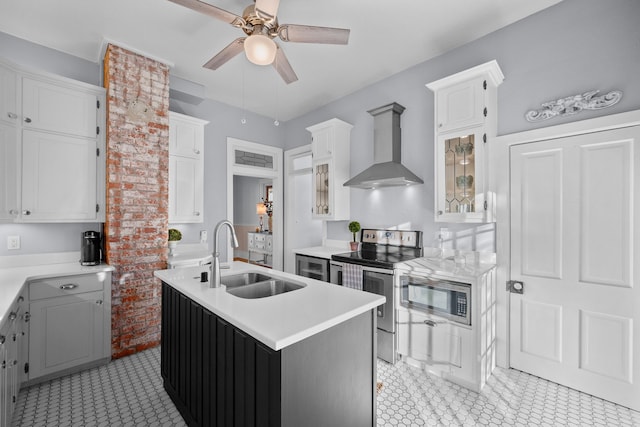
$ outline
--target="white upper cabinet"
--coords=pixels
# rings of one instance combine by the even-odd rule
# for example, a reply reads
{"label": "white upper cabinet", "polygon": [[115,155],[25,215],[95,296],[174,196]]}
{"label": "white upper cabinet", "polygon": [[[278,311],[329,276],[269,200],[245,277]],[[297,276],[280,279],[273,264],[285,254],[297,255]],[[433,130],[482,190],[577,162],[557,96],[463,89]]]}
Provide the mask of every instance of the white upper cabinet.
{"label": "white upper cabinet", "polygon": [[428,88],[435,92],[435,115],[435,222],[454,222],[477,223],[494,221],[494,200],[487,181],[487,159],[485,155],[485,146],[497,133],[497,87],[505,78],[495,60],[428,84]]}
{"label": "white upper cabinet", "polygon": [[16,182],[17,176],[17,170],[16,165],[18,158],[16,154],[16,127],[0,123],[0,220],[13,220],[17,215],[18,211],[17,188]]}
{"label": "white upper cabinet", "polygon": [[170,112],[170,125],[169,129],[170,135],[170,142],[169,149],[170,155],[176,155],[197,158],[203,157],[204,145],[204,125],[208,123],[199,119],[187,116],[174,112]]}
{"label": "white upper cabinet", "polygon": [[74,138],[49,133],[24,130],[23,134],[22,147],[23,160],[22,165],[22,221],[47,222],[62,219],[84,221],[96,219],[96,139]]}
{"label": "white upper cabinet", "polygon": [[35,129],[93,138],[97,135],[97,122],[96,111],[98,99],[95,93],[80,91],[76,88],[69,88],[64,85],[23,77],[22,90],[23,115],[22,120],[25,129]]}
{"label": "white upper cabinet", "polygon": [[204,218],[204,176],[203,172],[204,164],[204,126],[209,122],[170,111],[169,138],[169,223],[202,223]]}
{"label": "white upper cabinet", "polygon": [[350,216],[350,187],[342,186],[350,177],[350,133],[353,126],[338,119],[332,119],[307,128],[312,135],[313,195],[312,217],[316,219],[333,220],[347,220]]}
{"label": "white upper cabinet", "polygon": [[482,125],[485,119],[484,111],[485,107],[485,92],[483,88],[484,78],[476,78],[446,87],[437,92],[436,99],[437,132],[441,133],[459,129]]}
{"label": "white upper cabinet", "polygon": [[19,117],[17,106],[17,73],[11,69],[0,64],[0,122],[5,122],[10,124],[14,124],[18,121]]}
{"label": "white upper cabinet", "polygon": [[55,75],[27,70],[19,66],[0,62],[0,85],[3,90],[0,94],[0,155],[0,220],[19,222],[104,222],[105,208],[105,115],[104,111],[105,89]]}

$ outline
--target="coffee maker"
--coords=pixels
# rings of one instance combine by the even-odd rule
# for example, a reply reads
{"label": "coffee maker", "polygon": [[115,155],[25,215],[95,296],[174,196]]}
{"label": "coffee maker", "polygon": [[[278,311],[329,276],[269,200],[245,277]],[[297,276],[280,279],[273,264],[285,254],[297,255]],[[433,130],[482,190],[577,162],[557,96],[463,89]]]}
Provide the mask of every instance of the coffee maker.
{"label": "coffee maker", "polygon": [[100,265],[102,256],[101,241],[101,233],[94,231],[85,231],[81,233],[81,258],[80,263],[85,266],[92,265]]}

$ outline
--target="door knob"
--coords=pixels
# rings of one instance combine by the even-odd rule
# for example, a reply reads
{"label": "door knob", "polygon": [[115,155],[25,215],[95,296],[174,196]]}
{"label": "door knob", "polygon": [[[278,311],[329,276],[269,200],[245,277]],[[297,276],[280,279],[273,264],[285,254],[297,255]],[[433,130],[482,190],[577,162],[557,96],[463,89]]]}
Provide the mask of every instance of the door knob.
{"label": "door knob", "polygon": [[27,123],[31,123],[33,121],[28,117],[27,117],[23,120]]}

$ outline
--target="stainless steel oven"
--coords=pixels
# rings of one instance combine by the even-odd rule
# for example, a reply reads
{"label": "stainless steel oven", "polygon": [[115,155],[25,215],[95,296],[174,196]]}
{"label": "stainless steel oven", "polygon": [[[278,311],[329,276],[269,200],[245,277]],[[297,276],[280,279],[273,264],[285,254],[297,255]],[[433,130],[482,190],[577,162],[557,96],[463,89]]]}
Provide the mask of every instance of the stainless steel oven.
{"label": "stainless steel oven", "polygon": [[[377,345],[378,357],[391,363],[395,363],[395,338],[396,326],[394,305],[393,290],[394,280],[393,269],[387,269],[362,266],[362,291],[378,294],[386,297],[386,302],[377,307]],[[343,285],[342,277],[343,263],[332,261],[330,265],[330,269],[331,283],[338,285]]]}
{"label": "stainless steel oven", "polygon": [[401,275],[400,280],[400,304],[405,307],[435,315],[466,325],[471,325],[471,284],[438,279],[431,277],[419,277],[412,275]]}
{"label": "stainless steel oven", "polygon": [[349,272],[353,272],[353,265],[360,266],[362,273],[361,287],[364,291],[386,296],[386,303],[377,307],[377,357],[390,363],[395,363],[397,359],[396,348],[396,303],[394,295],[394,280],[395,268],[399,263],[413,259],[422,255],[422,233],[418,231],[408,231],[363,229],[361,233],[362,246],[360,251],[333,255],[330,264],[330,279],[331,283],[350,286],[352,277],[347,273],[346,284],[343,275],[345,265],[350,264]]}

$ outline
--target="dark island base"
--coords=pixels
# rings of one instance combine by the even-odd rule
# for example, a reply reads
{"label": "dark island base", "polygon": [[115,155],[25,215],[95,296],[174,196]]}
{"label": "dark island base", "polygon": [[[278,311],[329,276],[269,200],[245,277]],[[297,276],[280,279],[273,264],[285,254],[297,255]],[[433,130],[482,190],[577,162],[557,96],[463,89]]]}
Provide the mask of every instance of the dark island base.
{"label": "dark island base", "polygon": [[161,370],[165,389],[189,426],[281,426],[290,427],[309,426],[374,426],[376,422],[375,392],[376,384],[375,311],[371,310],[283,349],[274,351],[182,294],[163,282],[162,291],[162,331]]}

